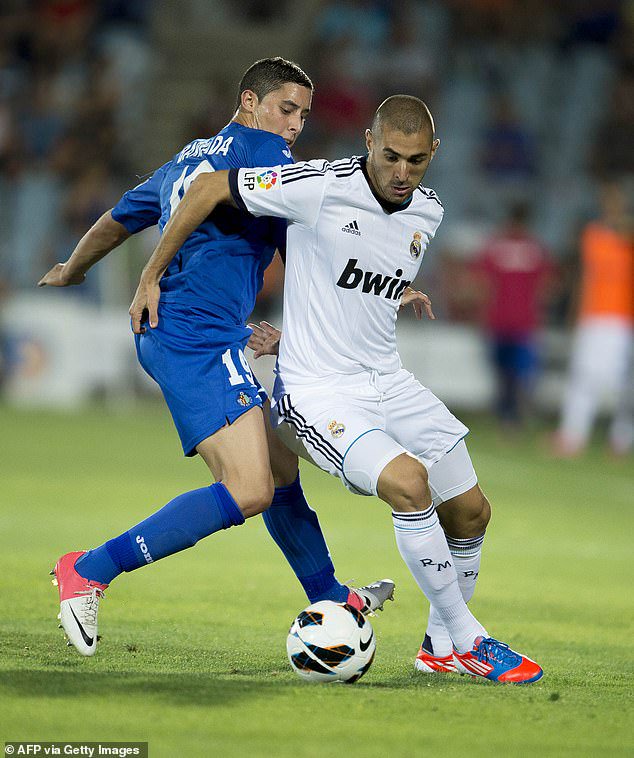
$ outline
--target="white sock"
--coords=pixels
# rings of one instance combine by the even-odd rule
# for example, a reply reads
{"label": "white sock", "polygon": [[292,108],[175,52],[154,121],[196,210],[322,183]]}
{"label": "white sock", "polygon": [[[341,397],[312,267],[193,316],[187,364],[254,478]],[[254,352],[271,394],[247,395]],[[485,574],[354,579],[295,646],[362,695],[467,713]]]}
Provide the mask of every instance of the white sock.
{"label": "white sock", "polygon": [[475,638],[481,635],[486,636],[486,632],[468,609],[462,595],[452,557],[443,531],[433,505],[423,511],[412,513],[392,513],[397,545],[401,554],[417,583],[437,612],[458,651],[465,652],[471,649]]}
{"label": "white sock", "polygon": [[[479,572],[484,534],[478,537],[465,539],[446,537],[450,552],[453,557],[461,593],[465,602],[468,603],[473,596]],[[452,640],[435,607],[431,604],[425,637],[429,638],[427,645],[431,643],[433,655],[446,656],[452,652]]]}

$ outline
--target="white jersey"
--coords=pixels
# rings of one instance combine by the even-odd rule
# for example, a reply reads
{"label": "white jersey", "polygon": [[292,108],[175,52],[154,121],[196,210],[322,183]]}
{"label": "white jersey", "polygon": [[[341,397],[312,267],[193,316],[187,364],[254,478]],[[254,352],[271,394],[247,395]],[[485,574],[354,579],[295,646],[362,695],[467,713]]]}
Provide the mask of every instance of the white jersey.
{"label": "white jersey", "polygon": [[364,171],[365,158],[354,157],[333,162],[316,160],[280,167],[258,169],[246,168],[230,174],[232,194],[238,205],[256,216],[278,216],[288,219],[283,332],[277,367],[286,386],[314,383],[334,375],[349,375],[370,370],[383,374],[397,371],[401,366],[396,343],[396,319],[403,292],[418,272],[425,249],[434,236],[443,216],[443,207],[434,192],[421,186],[416,189],[409,205],[385,207],[372,192]]}

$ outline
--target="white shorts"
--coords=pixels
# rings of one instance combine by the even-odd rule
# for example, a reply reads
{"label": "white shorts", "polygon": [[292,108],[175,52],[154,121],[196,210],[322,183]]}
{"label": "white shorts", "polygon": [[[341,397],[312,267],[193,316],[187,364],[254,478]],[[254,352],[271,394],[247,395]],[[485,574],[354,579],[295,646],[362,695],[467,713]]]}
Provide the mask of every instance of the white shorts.
{"label": "white shorts", "polygon": [[430,487],[436,504],[467,491],[478,482],[463,439],[468,433],[467,427],[451,414],[444,404],[409,372],[403,369],[386,376],[371,372],[347,378],[336,385],[302,385],[291,388],[283,387],[281,381],[276,382],[272,411],[272,425],[288,447],[323,470],[341,479],[347,488],[358,494],[376,495],[379,476],[389,461],[406,452],[412,454],[428,469]]}

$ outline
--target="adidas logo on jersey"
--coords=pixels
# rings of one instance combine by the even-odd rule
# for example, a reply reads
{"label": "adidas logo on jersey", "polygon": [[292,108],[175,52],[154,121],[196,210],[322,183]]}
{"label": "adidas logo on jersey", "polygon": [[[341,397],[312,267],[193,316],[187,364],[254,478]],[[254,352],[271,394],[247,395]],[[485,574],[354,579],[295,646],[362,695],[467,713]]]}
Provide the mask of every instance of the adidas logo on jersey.
{"label": "adidas logo on jersey", "polygon": [[384,297],[388,299],[399,300],[410,281],[398,278],[404,273],[401,268],[396,269],[394,276],[368,271],[364,271],[356,266],[358,259],[349,259],[344,270],[337,281],[337,286],[346,289],[354,289],[361,285],[362,292]]}
{"label": "adidas logo on jersey", "polygon": [[341,228],[343,232],[349,233],[354,235],[361,236],[361,232],[360,232],[358,224],[356,220],[354,220],[349,223],[345,225]]}

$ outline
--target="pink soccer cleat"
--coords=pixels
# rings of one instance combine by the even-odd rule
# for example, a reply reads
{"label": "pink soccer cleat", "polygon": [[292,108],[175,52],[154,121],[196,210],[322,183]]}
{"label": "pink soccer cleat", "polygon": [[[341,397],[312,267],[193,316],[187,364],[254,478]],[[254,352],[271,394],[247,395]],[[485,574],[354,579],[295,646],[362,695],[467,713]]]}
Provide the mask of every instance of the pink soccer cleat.
{"label": "pink soccer cleat", "polygon": [[68,639],[68,645],[73,645],[83,656],[91,656],[95,654],[97,639],[97,617],[99,602],[108,586],[84,578],[78,574],[74,567],[77,560],[85,551],[65,553],[57,562],[54,569],[50,573],[55,576],[51,583],[58,586],[60,601],[60,613],[58,617]]}

